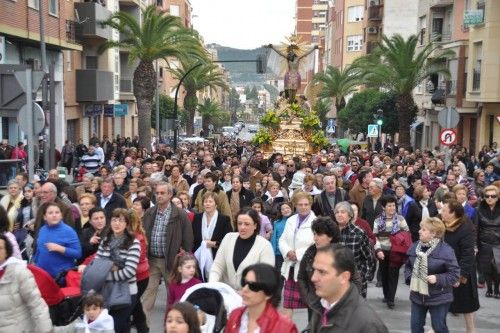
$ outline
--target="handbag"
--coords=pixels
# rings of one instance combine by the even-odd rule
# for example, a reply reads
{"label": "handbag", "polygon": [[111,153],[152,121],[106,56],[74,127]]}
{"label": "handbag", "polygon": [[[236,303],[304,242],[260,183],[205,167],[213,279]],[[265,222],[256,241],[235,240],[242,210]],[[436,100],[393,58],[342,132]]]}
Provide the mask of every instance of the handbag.
{"label": "handbag", "polygon": [[394,267],[398,268],[405,264],[408,257],[407,252],[411,246],[412,242],[411,233],[407,231],[400,231],[395,234],[390,236],[391,248],[389,254],[389,263],[390,267]]}
{"label": "handbag", "polygon": [[130,292],[129,285],[128,281],[106,281],[101,292],[104,299],[105,307],[111,311],[118,310],[131,305],[131,297]]}
{"label": "handbag", "polygon": [[96,257],[85,269],[83,272],[80,285],[82,294],[84,295],[93,290],[97,292],[101,290],[106,282],[106,278],[114,263],[109,258]]}

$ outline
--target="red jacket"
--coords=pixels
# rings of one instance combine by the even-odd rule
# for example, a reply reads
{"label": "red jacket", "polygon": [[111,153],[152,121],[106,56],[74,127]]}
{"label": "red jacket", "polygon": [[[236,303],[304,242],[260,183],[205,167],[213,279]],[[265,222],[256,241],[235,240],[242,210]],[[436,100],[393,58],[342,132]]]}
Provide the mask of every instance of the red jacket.
{"label": "red jacket", "polygon": [[[288,333],[299,333],[294,323],[289,319],[282,315],[269,303],[267,303],[266,308],[257,321],[261,333],[273,333],[277,332]],[[239,333],[240,330],[241,318],[243,314],[246,309],[245,307],[241,307],[232,311],[227,322],[226,326],[225,333]]]}
{"label": "red jacket", "polygon": [[144,234],[140,233],[136,233],[135,235],[136,239],[140,241],[141,252],[138,265],[137,267],[136,274],[137,281],[140,281],[145,279],[149,277],[149,265],[147,253],[148,250]]}
{"label": "red jacket", "polygon": [[354,224],[364,231],[365,233],[368,237],[371,245],[374,246],[376,242],[376,236],[374,235],[372,230],[370,226],[367,221],[358,217]]}

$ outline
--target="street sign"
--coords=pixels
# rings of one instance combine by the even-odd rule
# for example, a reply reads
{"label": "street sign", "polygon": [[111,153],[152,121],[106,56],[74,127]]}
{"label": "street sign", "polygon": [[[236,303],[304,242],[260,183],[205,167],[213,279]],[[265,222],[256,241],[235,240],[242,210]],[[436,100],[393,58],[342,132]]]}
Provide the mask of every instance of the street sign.
{"label": "street sign", "polygon": [[449,107],[441,110],[438,115],[438,122],[441,127],[449,129],[450,128],[455,128],[458,124],[460,119],[460,115],[459,114],[454,107]]}
{"label": "street sign", "polygon": [[[44,76],[44,72],[42,71],[32,71],[32,92],[35,93],[37,92],[40,86]],[[16,71],[14,74],[17,80],[23,91],[24,92],[26,93],[26,76],[24,71]]]}
{"label": "street sign", "polygon": [[456,143],[457,139],[457,135],[455,129],[445,128],[446,129],[442,129],[440,133],[440,143],[446,146],[450,146]]}
{"label": "street sign", "polygon": [[378,125],[376,124],[369,124],[368,126],[368,130],[367,137],[373,137],[375,138],[379,136]]}
{"label": "street sign", "polygon": [[39,133],[44,129],[45,125],[45,118],[43,110],[41,106],[35,102],[32,102],[33,107],[32,109],[33,115],[30,114],[27,106],[25,105],[20,108],[17,118],[18,124],[21,129],[22,130],[27,133],[29,132],[29,126],[28,122],[31,121],[33,122],[33,131],[32,135],[35,135]]}

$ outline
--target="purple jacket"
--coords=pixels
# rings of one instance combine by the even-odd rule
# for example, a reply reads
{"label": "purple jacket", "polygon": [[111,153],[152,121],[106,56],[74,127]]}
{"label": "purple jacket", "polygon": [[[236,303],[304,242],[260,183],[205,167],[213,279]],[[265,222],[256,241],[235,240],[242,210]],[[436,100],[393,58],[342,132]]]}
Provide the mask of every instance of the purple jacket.
{"label": "purple jacket", "polygon": [[[428,275],[436,275],[437,281],[434,285],[429,284],[429,296],[412,291],[410,293],[410,300],[415,303],[421,305],[426,305],[431,306],[453,302],[453,285],[459,280],[460,270],[453,249],[442,240],[428,257]],[[409,257],[405,267],[404,273],[406,284],[410,284],[414,264],[416,257],[416,251],[417,241],[410,248],[407,253]]]}

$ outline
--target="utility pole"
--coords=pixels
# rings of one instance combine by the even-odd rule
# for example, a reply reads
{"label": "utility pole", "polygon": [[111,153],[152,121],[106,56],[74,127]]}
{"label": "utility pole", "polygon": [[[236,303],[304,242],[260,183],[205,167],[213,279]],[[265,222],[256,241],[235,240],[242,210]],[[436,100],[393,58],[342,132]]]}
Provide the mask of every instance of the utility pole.
{"label": "utility pole", "polygon": [[158,60],[156,60],[156,93],[155,97],[156,101],[156,108],[155,112],[156,126],[157,144],[159,144],[161,140],[160,125],[160,119],[159,90],[159,84],[158,80],[159,74],[159,67]]}
{"label": "utility pole", "polygon": [[52,169],[56,168],[55,151],[56,147],[55,146],[55,128],[56,124],[55,107],[55,66],[53,61],[49,68],[50,92],[50,102],[49,125],[49,165],[48,169]]}
{"label": "utility pole", "polygon": [[[47,64],[47,60],[45,38],[45,23],[43,5],[43,0],[39,0],[39,11],[40,39],[41,63],[41,69],[44,73],[44,77],[42,81],[42,107],[45,114],[47,114],[48,108],[48,95],[47,72],[48,71]],[[50,162],[49,157],[49,151],[48,153],[49,146],[46,140],[43,141],[44,163],[44,169],[48,170]],[[44,130],[45,138],[47,137],[47,126]],[[51,146],[56,143],[51,142]]]}

